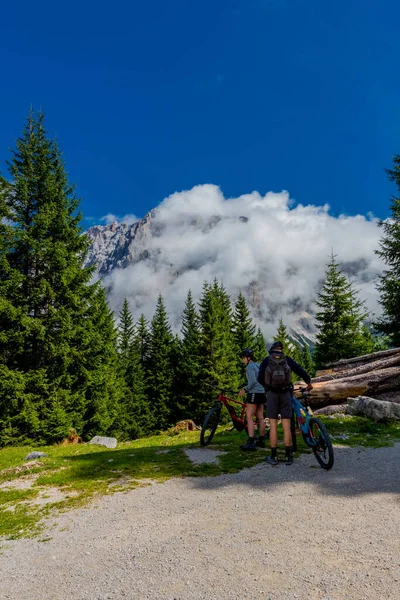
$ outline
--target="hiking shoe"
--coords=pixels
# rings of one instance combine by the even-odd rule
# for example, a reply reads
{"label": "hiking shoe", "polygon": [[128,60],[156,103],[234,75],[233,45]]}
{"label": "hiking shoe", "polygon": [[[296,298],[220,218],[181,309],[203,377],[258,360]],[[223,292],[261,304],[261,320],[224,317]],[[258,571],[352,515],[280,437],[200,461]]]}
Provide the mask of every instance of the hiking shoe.
{"label": "hiking shoe", "polygon": [[284,461],[287,466],[289,466],[293,464],[293,457],[291,456],[286,456]]}
{"label": "hiking shoe", "polygon": [[254,440],[252,440],[248,439],[246,443],[244,445],[240,446],[241,450],[248,451],[255,451],[257,448]]}
{"label": "hiking shoe", "polygon": [[265,438],[260,436],[256,442],[256,446],[260,448],[265,448],[266,446],[265,442]]}
{"label": "hiking shoe", "polygon": [[278,461],[276,457],[274,458],[271,456],[267,456],[264,461],[273,466],[274,466],[278,465]]}

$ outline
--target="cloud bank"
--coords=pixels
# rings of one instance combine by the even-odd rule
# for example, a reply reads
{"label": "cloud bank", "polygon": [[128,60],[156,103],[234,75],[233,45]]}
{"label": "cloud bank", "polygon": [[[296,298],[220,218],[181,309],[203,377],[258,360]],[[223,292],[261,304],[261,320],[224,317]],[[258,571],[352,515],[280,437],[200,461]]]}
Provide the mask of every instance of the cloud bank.
{"label": "cloud bank", "polygon": [[153,315],[157,294],[162,291],[174,328],[178,328],[188,289],[192,290],[195,299],[199,299],[204,280],[221,280],[234,300],[240,290],[244,291],[252,306],[253,313],[267,336],[271,336],[281,315],[288,325],[297,327],[303,312],[314,312],[316,295],[324,278],[325,268],[332,251],[359,291],[361,299],[365,299],[369,311],[379,315],[378,295],[375,286],[377,274],[382,272],[383,264],[374,252],[378,247],[380,233],[376,220],[370,215],[341,215],[337,217],[330,214],[328,205],[321,206],[294,204],[287,192],[277,193],[270,192],[263,196],[255,192],[226,200],[219,188],[213,185],[199,185],[190,190],[172,194],[155,209],[148,225],[129,245],[132,263],[126,269],[116,269],[103,280],[110,290],[110,304],[117,313],[121,306],[123,298],[127,297],[136,316],[143,312],[149,320]]}

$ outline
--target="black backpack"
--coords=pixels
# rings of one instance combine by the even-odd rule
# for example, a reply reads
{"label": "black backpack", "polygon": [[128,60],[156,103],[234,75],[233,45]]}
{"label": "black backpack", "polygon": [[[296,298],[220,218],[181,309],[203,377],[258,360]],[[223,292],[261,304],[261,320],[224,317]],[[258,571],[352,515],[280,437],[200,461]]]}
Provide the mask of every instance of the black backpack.
{"label": "black backpack", "polygon": [[272,388],[287,388],[291,383],[291,370],[288,364],[285,356],[281,353],[272,353],[268,358],[268,364],[265,373],[265,381],[266,385]]}

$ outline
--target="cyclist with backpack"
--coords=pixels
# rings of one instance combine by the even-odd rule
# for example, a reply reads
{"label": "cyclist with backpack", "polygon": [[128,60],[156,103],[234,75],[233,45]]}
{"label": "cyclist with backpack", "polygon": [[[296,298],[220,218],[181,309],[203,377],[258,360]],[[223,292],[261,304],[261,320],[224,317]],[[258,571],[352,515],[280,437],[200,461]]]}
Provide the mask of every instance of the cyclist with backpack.
{"label": "cyclist with backpack", "polygon": [[[254,352],[249,348],[245,348],[242,353],[242,361],[246,368],[246,372],[247,386],[238,392],[240,397],[247,393],[246,406],[246,413],[248,429],[248,440],[245,444],[241,446],[241,450],[250,451],[255,450],[259,447],[265,448],[265,435],[264,406],[266,399],[264,387],[258,381],[258,374],[260,365],[254,361]],[[260,434],[259,439],[255,443],[254,434],[254,423],[253,418],[256,414],[259,424],[259,430]]]}
{"label": "cyclist with backpack", "polygon": [[284,432],[285,460],[286,465],[293,464],[292,450],[291,427],[291,421],[293,413],[292,406],[292,390],[293,388],[291,379],[292,371],[307,383],[307,390],[312,390],[311,379],[304,369],[288,356],[284,355],[282,342],[278,341],[273,343],[269,351],[269,355],[262,362],[259,370],[258,381],[264,387],[267,392],[267,409],[266,413],[270,423],[270,438],[271,456],[267,456],[265,460],[272,465],[278,465],[277,454],[278,437],[277,432],[278,416],[281,415],[282,424]]}

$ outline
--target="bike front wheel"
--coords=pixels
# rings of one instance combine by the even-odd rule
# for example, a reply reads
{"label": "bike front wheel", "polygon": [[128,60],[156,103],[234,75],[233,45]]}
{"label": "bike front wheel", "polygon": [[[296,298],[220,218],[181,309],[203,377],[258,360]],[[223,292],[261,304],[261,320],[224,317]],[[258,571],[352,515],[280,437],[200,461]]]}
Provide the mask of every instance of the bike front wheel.
{"label": "bike front wheel", "polygon": [[316,416],[309,419],[309,433],[310,437],[315,443],[311,447],[316,458],[321,467],[327,470],[331,469],[334,463],[334,453],[330,437],[324,424]]}
{"label": "bike front wheel", "polygon": [[200,442],[201,446],[207,446],[211,442],[217,428],[220,420],[221,410],[221,406],[214,406],[207,414],[203,423],[200,435]]}

